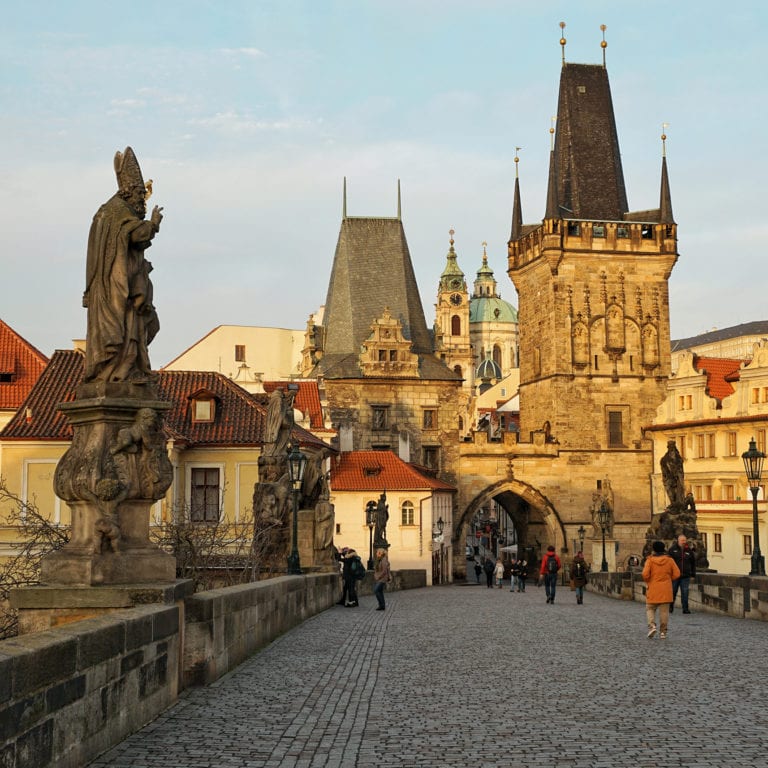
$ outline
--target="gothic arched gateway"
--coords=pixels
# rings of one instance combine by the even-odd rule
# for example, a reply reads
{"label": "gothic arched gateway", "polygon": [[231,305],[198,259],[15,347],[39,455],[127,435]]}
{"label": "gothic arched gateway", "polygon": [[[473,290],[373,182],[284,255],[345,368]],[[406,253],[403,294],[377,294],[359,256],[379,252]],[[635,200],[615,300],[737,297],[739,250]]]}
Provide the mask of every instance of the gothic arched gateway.
{"label": "gothic arched gateway", "polygon": [[495,501],[501,508],[500,515],[506,514],[508,529],[514,528],[519,553],[524,553],[529,563],[537,560],[549,544],[554,544],[558,551],[567,544],[563,523],[550,500],[528,483],[513,479],[505,479],[491,485],[475,496],[463,510],[459,510],[453,535],[454,561],[454,579],[465,579],[467,559],[464,555],[467,541],[473,537],[479,521],[483,519],[483,511],[490,508],[490,502]]}

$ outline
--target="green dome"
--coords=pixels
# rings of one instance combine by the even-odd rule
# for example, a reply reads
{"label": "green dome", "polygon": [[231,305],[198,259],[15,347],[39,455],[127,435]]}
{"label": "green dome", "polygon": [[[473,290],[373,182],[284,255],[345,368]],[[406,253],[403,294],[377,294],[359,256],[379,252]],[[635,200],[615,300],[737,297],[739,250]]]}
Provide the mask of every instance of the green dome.
{"label": "green dome", "polygon": [[490,358],[485,358],[476,369],[476,378],[481,379],[496,379],[498,380],[502,378],[502,373],[500,368],[496,362]]}
{"label": "green dome", "polygon": [[499,322],[518,323],[518,313],[514,306],[507,302],[497,297],[473,297],[470,301],[470,323],[483,322]]}

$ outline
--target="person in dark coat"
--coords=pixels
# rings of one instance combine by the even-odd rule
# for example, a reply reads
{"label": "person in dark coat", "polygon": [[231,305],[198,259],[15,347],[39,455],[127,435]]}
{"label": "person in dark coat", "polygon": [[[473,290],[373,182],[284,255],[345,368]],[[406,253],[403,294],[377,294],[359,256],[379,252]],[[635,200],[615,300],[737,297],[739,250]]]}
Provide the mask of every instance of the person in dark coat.
{"label": "person in dark coat", "polygon": [[361,561],[355,550],[350,548],[344,553],[342,561],[343,563],[342,575],[343,583],[343,604],[347,607],[356,607],[359,605],[357,593],[357,581],[353,572],[353,564],[356,560]]}
{"label": "person in dark coat", "polygon": [[690,579],[696,577],[696,570],[695,551],[688,545],[686,536],[681,534],[670,547],[667,554],[674,560],[680,572],[680,577],[672,582],[673,595],[670,607],[670,612],[674,611],[674,604],[679,589],[683,614],[689,614],[689,589]]}
{"label": "person in dark coat", "polygon": [[483,571],[483,569],[481,565],[478,561],[475,561],[474,570],[476,577],[477,584],[480,584],[480,578]]}
{"label": "person in dark coat", "polygon": [[495,568],[495,565],[492,559],[485,557],[483,565],[483,569],[485,573],[487,582],[487,588],[492,588]]}
{"label": "person in dark coat", "polygon": [[570,578],[576,593],[577,604],[583,604],[583,599],[584,587],[587,582],[587,575],[589,567],[584,559],[582,551],[578,551],[571,565],[570,574]]}

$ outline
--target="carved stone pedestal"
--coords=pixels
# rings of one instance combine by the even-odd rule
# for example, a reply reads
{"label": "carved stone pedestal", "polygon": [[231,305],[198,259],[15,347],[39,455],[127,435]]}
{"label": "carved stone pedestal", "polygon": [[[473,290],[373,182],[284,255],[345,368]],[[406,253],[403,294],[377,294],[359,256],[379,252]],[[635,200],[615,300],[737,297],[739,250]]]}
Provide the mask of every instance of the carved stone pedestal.
{"label": "carved stone pedestal", "polygon": [[100,382],[80,385],[75,401],[60,405],[74,429],[72,444],[57,466],[54,481],[55,492],[70,506],[72,521],[72,538],[62,549],[44,558],[41,567],[41,581],[47,585],[103,585],[175,582],[175,558],[159,549],[149,538],[150,509],[153,503],[162,498],[172,482],[173,470],[167,455],[161,428],[163,412],[171,407],[169,403],[159,400],[152,380],[137,382]]}

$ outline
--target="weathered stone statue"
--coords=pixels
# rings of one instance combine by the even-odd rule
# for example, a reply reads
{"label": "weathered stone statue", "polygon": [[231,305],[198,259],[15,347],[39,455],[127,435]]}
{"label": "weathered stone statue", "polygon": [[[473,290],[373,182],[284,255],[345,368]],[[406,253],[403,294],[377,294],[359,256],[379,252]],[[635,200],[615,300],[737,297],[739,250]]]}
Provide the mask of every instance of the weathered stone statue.
{"label": "weathered stone statue", "polygon": [[335,512],[334,506],[330,501],[330,495],[326,479],[323,475],[320,482],[321,486],[319,498],[315,506],[315,527],[314,538],[315,564],[319,565],[330,564],[333,560],[333,540]]}
{"label": "weathered stone statue", "polygon": [[677,448],[675,440],[668,440],[666,454],[660,459],[660,464],[664,486],[671,505],[679,505],[683,503],[685,499],[685,494],[683,460]]}
{"label": "weathered stone statue", "polygon": [[143,254],[160,228],[162,208],[155,206],[149,221],[145,220],[146,200],[149,195],[133,150],[129,146],[124,153],[117,152],[113,161],[118,183],[118,192],[98,210],[93,219],[88,242],[86,280],[83,304],[88,310],[86,359],[84,382],[97,381],[115,382],[146,379],[152,376],[147,347],[160,328],[153,302],[152,284],[148,276],[153,267]]}
{"label": "weathered stone statue", "polygon": [[380,496],[377,504],[374,530],[373,543],[374,547],[388,547],[386,536],[386,527],[389,515],[388,510],[388,505],[386,502],[386,492],[384,491]]}
{"label": "weathered stone statue", "polygon": [[69,504],[72,516],[72,538],[64,548],[42,560],[41,575],[43,583],[97,585],[174,581],[176,560],[149,541],[150,505],[163,498],[174,477],[162,430],[162,412],[172,406],[158,398],[155,375],[151,371],[147,347],[159,328],[148,274],[152,267],[143,255],[158,230],[162,215],[156,206],[149,221],[144,220],[147,191],[135,156],[130,147],[114,156],[119,191],[96,212],[88,240],[86,288],[83,301],[88,311],[84,375],[74,401],[60,405],[73,427],[72,444],[57,465],[54,480],[55,493]]}
{"label": "weathered stone statue", "polygon": [[295,397],[295,390],[284,391],[279,388],[270,393],[265,430],[264,456],[278,456],[281,460],[286,454],[294,423],[293,405]]}

